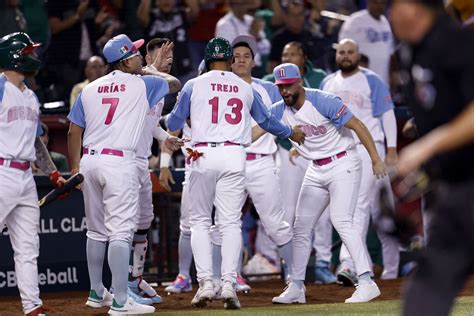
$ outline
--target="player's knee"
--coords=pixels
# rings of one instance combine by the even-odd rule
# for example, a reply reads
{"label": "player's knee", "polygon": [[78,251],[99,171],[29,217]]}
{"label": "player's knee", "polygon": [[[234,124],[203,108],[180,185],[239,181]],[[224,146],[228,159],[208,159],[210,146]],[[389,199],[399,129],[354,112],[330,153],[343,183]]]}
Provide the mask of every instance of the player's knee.
{"label": "player's knee", "polygon": [[88,231],[86,235],[87,237],[87,238],[91,239],[95,241],[103,242],[107,242],[108,240],[108,236],[105,234],[100,232],[92,231]]}

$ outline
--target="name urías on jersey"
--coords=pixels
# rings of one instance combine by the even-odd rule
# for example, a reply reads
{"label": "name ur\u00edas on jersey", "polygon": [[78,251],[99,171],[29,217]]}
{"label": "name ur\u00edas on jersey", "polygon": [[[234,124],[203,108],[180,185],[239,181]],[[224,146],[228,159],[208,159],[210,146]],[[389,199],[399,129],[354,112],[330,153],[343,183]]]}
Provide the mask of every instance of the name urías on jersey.
{"label": "name ur\u00edas on jersey", "polygon": [[211,87],[212,91],[223,92],[231,92],[238,93],[238,90],[239,92],[238,86],[233,85],[221,84],[211,83]]}
{"label": "name ur\u00edas on jersey", "polygon": [[98,93],[110,93],[121,92],[125,92],[126,90],[126,85],[124,84],[116,85],[113,83],[109,84],[111,85],[99,86],[98,89]]}
{"label": "name ur\u00edas on jersey", "polygon": [[18,120],[28,120],[33,122],[37,122],[38,120],[39,114],[35,112],[32,108],[25,106],[14,106],[9,109],[8,108],[7,119],[7,123]]}

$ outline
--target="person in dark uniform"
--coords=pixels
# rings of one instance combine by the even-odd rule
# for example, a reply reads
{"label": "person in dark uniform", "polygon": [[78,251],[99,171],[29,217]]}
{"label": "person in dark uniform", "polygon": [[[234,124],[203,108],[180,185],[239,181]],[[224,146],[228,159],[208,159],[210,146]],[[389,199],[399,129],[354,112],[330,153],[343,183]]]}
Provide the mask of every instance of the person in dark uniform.
{"label": "person in dark uniform", "polygon": [[[391,8],[391,16],[393,29],[396,35],[403,43],[399,53],[402,78],[408,79],[405,87],[407,98],[415,117],[418,133],[422,140],[434,136],[430,132],[439,133],[439,126],[446,126],[465,116],[474,105],[474,61],[472,57],[474,49],[474,31],[459,26],[445,13],[442,0],[393,0]],[[462,288],[468,275],[474,266],[474,142],[467,142],[467,144],[429,159],[424,167],[434,186],[433,220],[430,229],[430,237],[426,248],[420,256],[418,269],[408,284],[404,297],[403,315],[448,315],[453,305],[456,296]]]}
{"label": "person in dark uniform", "polygon": [[195,0],[190,0],[184,1],[186,6],[177,5],[177,0],[165,0],[155,1],[155,7],[151,6],[150,0],[142,0],[137,11],[138,20],[142,26],[146,28],[146,39],[149,41],[154,38],[169,38],[174,44],[174,56],[176,61],[173,65],[171,73],[179,78],[181,82],[185,82],[193,76],[193,71],[189,48],[189,40],[187,34],[187,30],[190,24],[194,22],[197,16],[199,9],[199,2]]}

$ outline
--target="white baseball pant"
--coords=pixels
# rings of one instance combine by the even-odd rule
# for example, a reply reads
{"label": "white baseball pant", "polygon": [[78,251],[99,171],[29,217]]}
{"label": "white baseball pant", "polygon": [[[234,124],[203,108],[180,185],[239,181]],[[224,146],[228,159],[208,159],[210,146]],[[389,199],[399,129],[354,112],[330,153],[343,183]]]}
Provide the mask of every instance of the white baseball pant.
{"label": "white baseball pant", "polygon": [[116,240],[121,240],[131,243],[134,231],[136,230],[136,219],[138,208],[138,189],[137,166],[134,153],[126,152],[124,157],[97,154],[93,155],[87,154],[83,155],[80,165],[81,172],[84,176],[84,181],[82,187],[84,198],[85,211],[87,228],[87,237],[95,240],[104,242]]}
{"label": "white baseball pant", "polygon": [[191,231],[191,244],[196,266],[198,280],[212,280],[213,273],[212,266],[212,249],[210,231],[212,220],[211,215],[214,204],[216,208],[216,216],[219,220],[219,231],[222,241],[221,253],[222,257],[221,275],[223,280],[229,280],[234,283],[236,282],[237,270],[242,243],[241,230],[241,210],[245,200],[245,158],[246,154],[244,148],[240,146],[218,144],[214,147],[201,147],[197,148],[205,155],[192,162],[189,183],[189,195],[193,205],[190,217]]}
{"label": "white baseball pant", "polygon": [[38,205],[38,197],[31,169],[24,171],[7,167],[0,166],[0,227],[6,224],[14,254],[16,279],[22,302],[23,310],[27,310],[31,309],[36,305],[42,305],[38,283],[38,274],[37,259],[39,255],[39,227],[40,211]]}
{"label": "white baseball pant", "polygon": [[347,151],[347,155],[322,166],[311,163],[306,173],[298,200],[294,226],[293,251],[293,280],[304,280],[308,261],[311,250],[311,243],[314,225],[328,205],[331,222],[354,259],[358,276],[371,270],[367,252],[359,233],[353,226],[352,219],[354,210],[356,206],[358,193],[360,184],[361,172],[360,159],[354,149]]}
{"label": "white baseball pant", "polygon": [[[363,145],[359,144],[356,147],[362,163],[362,171],[361,184],[359,192],[359,196],[353,220],[354,226],[357,230],[364,241],[366,238],[371,214],[374,221],[377,221],[380,216],[380,210],[378,196],[381,187],[385,186],[389,192],[392,192],[389,177],[378,179],[373,175],[372,164],[369,154]],[[381,242],[384,268],[381,279],[392,279],[398,277],[399,255],[398,243],[396,239],[384,233],[377,231],[378,236]],[[342,244],[340,255],[341,269],[348,268],[354,271],[354,263],[346,247]],[[381,159],[385,159],[385,148],[384,143],[376,142],[376,147]],[[390,193],[391,204],[394,205],[393,197]],[[367,249],[365,242],[363,246]]]}
{"label": "white baseball pant", "polygon": [[[279,165],[278,172],[278,176],[280,183],[281,193],[283,204],[283,208],[286,214],[285,218],[290,224],[294,223],[295,214],[298,198],[305,174],[308,168],[309,164],[308,160],[300,156],[293,158],[294,165],[289,161],[289,151],[279,146],[278,152],[278,159],[277,161]],[[316,223],[315,227],[314,240],[313,246],[316,251],[316,260],[322,260],[327,262],[331,262],[332,252],[331,254],[332,238],[332,225],[328,214],[323,214]]]}
{"label": "white baseball pant", "polygon": [[144,230],[150,228],[151,223],[154,218],[154,211],[152,199],[152,185],[149,168],[148,158],[137,158],[137,173],[139,186],[138,205],[137,229]]}

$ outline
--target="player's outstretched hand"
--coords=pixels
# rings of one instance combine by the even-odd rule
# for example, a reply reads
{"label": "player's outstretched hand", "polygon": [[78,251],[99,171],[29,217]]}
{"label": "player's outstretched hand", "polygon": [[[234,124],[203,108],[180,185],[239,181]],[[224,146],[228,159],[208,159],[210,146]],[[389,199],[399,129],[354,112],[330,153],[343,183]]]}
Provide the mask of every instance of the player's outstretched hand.
{"label": "player's outstretched hand", "polygon": [[297,126],[292,127],[292,134],[290,138],[292,140],[296,142],[301,145],[302,144],[304,143],[305,139],[305,133],[301,130],[301,126],[299,125],[295,125]]}
{"label": "player's outstretched hand", "polygon": [[160,169],[159,180],[160,185],[167,191],[171,191],[170,183],[171,184],[175,184],[175,181],[169,168],[168,167],[164,167]]}
{"label": "player's outstretched hand", "polygon": [[294,161],[292,160],[296,158],[300,155],[299,152],[295,149],[297,148],[291,148],[289,152],[289,160],[292,165],[296,165]]}
{"label": "player's outstretched hand", "polygon": [[184,140],[174,136],[171,136],[167,138],[165,142],[165,145],[169,150],[174,151],[178,150],[180,147],[184,146]]}
{"label": "player's outstretched hand", "polygon": [[373,172],[377,179],[380,179],[387,175],[387,169],[385,163],[380,159],[379,159],[372,162]]}
{"label": "player's outstretched hand", "polygon": [[167,58],[167,57],[171,51],[172,51],[174,46],[173,42],[169,41],[167,42],[166,42],[157,50],[157,54],[155,59],[153,63],[153,66],[159,71],[163,72],[163,70],[167,68],[170,62]]}

